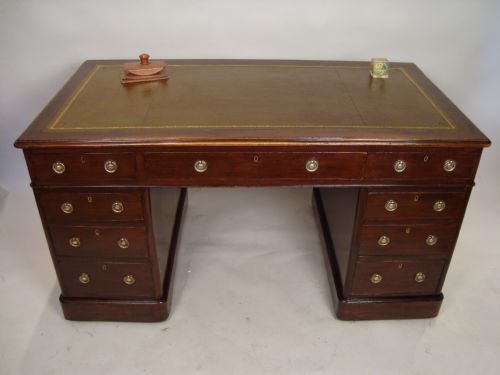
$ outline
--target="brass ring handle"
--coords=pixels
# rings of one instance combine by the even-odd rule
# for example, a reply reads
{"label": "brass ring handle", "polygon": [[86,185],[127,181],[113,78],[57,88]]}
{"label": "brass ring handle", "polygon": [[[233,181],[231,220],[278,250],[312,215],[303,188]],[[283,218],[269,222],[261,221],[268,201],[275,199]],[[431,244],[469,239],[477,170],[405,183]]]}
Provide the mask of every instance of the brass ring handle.
{"label": "brass ring handle", "polygon": [[71,214],[73,211],[73,206],[72,204],[68,202],[64,202],[61,206],[61,210],[66,214]]}
{"label": "brass ring handle", "polygon": [[387,236],[383,235],[379,237],[378,241],[378,245],[382,246],[386,246],[389,245],[390,241],[390,238]]}
{"label": "brass ring handle", "polygon": [[381,275],[377,273],[374,273],[372,274],[370,279],[371,283],[376,284],[380,283],[382,281],[382,277]]}
{"label": "brass ring handle", "polygon": [[393,167],[396,173],[402,173],[406,168],[406,162],[402,160],[398,160],[394,163]]}
{"label": "brass ring handle", "polygon": [[80,274],[79,278],[78,278],[80,282],[80,283],[85,284],[91,283],[90,282],[90,277],[87,273],[83,273],[81,274]]}
{"label": "brass ring handle", "polygon": [[394,200],[387,200],[385,204],[385,209],[390,212],[395,211],[397,209],[398,205],[398,203]]}
{"label": "brass ring handle", "polygon": [[135,282],[136,281],[134,276],[130,274],[123,277],[123,282],[127,285],[133,285]]}
{"label": "brass ring handle", "polygon": [[120,238],[117,242],[118,246],[123,249],[124,249],[128,248],[130,244],[128,239],[126,238]]}
{"label": "brass ring handle", "polygon": [[418,283],[422,283],[426,278],[426,277],[425,273],[421,272],[419,272],[415,274],[415,281]]}
{"label": "brass ring handle", "polygon": [[69,245],[76,248],[81,246],[81,242],[79,237],[73,237],[69,239]]}
{"label": "brass ring handle", "polygon": [[439,201],[435,201],[433,205],[433,210],[437,212],[440,212],[444,210],[446,206],[445,202],[441,200],[437,200]]}
{"label": "brass ring handle", "polygon": [[105,171],[111,174],[111,173],[115,173],[117,171],[118,167],[117,163],[113,160],[108,160],[104,163],[104,167]]}
{"label": "brass ring handle", "polygon": [[429,246],[434,246],[438,241],[438,240],[437,236],[433,235],[428,235],[426,239],[426,244]]}
{"label": "brass ring handle", "polygon": [[65,171],[65,165],[63,162],[57,161],[53,163],[52,167],[53,171],[57,174],[63,174]]}
{"label": "brass ring handle", "polygon": [[319,162],[316,160],[312,159],[307,161],[305,167],[307,171],[312,173],[313,172],[317,171],[319,167]]}
{"label": "brass ring handle", "polygon": [[194,164],[194,168],[196,172],[201,173],[205,172],[208,168],[208,164],[206,161],[202,160],[197,160]]}
{"label": "brass ring handle", "polygon": [[116,213],[120,213],[124,211],[124,207],[123,203],[119,201],[116,201],[112,203],[112,211]]}
{"label": "brass ring handle", "polygon": [[448,172],[452,172],[456,167],[456,161],[455,161],[451,159],[447,159],[443,164],[443,167],[444,171]]}

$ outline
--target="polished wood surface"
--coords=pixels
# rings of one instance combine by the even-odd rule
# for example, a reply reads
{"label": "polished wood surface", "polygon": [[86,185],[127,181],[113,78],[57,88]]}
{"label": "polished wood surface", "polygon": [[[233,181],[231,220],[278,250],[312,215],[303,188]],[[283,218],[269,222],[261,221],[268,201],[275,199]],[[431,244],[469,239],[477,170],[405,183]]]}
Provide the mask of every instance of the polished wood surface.
{"label": "polished wood surface", "polygon": [[411,63],[392,63],[388,79],[371,79],[368,62],[169,60],[167,67],[170,77],[167,82],[119,83],[123,61],[86,61],[14,144],[23,149],[43,225],[62,292],[61,301],[66,319],[89,320],[159,321],[168,317],[175,267],[176,251],[187,198],[186,187],[227,186],[305,186],[314,188],[313,202],[324,244],[325,258],[337,316],[341,319],[394,319],[431,317],[437,315],[443,297],[441,292],[461,226],[483,148],[491,142]]}

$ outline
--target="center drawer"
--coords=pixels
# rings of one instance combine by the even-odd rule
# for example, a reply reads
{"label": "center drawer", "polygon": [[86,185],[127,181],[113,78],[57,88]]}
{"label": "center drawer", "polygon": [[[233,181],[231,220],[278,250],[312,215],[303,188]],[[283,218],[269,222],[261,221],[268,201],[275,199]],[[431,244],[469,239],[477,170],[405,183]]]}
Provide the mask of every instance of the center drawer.
{"label": "center drawer", "polygon": [[152,152],[145,154],[145,173],[147,179],[156,183],[166,183],[187,186],[224,184],[225,181],[230,180],[231,185],[277,185],[282,184],[286,181],[292,181],[298,184],[307,184],[362,179],[364,164],[366,153],[360,152],[254,152]]}

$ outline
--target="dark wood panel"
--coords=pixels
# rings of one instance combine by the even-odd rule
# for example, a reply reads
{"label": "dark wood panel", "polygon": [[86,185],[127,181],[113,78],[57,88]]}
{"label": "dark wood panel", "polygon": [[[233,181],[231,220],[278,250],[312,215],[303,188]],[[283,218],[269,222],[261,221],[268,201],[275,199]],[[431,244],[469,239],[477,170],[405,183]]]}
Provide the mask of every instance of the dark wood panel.
{"label": "dark wood panel", "polygon": [[[43,213],[48,220],[52,222],[82,222],[143,220],[144,219],[143,208],[143,198],[142,191],[138,189],[126,191],[114,190],[93,190],[79,189],[69,190],[49,189],[38,189],[38,197]],[[121,203],[124,211],[118,212],[112,211],[114,203]],[[71,204],[72,211],[68,213],[63,212],[62,205],[66,203]]]}
{"label": "dark wood panel", "polygon": [[123,258],[147,258],[149,254],[147,230],[145,226],[51,226],[50,232],[56,254],[59,256],[70,256],[75,257],[89,256]]}
{"label": "dark wood panel", "polygon": [[[442,272],[445,262],[436,260],[385,259],[380,260],[359,260],[357,263],[351,290],[349,295],[356,296],[366,296],[428,294],[433,294],[438,293],[438,287]],[[421,273],[425,274],[425,280],[419,283],[415,279],[417,273]],[[372,278],[375,273],[381,276],[381,281],[377,283],[372,283]]]}
{"label": "dark wood panel", "polygon": [[458,224],[419,224],[397,225],[363,225],[360,232],[359,246],[358,255],[407,255],[426,256],[433,255],[447,257],[451,254],[454,245],[458,234]]}

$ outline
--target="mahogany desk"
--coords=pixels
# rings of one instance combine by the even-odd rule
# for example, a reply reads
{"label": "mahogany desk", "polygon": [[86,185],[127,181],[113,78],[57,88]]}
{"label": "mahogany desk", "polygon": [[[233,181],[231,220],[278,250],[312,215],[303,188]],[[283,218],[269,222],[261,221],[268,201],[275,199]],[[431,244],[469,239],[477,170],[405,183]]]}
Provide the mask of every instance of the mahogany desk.
{"label": "mahogany desk", "polygon": [[483,148],[491,142],[411,63],[392,63],[389,79],[371,79],[367,62],[263,61],[168,61],[169,81],[124,85],[120,84],[121,61],[86,61],[16,142],[16,146],[24,150],[34,192],[62,293],[60,299],[67,320],[161,321],[168,316],[176,248],[189,186],[313,186],[313,204],[324,241],[325,257],[337,314],[340,319],[378,319],[423,318],[437,315],[443,297],[441,292]]}

